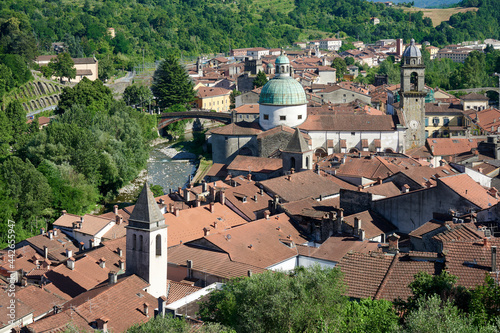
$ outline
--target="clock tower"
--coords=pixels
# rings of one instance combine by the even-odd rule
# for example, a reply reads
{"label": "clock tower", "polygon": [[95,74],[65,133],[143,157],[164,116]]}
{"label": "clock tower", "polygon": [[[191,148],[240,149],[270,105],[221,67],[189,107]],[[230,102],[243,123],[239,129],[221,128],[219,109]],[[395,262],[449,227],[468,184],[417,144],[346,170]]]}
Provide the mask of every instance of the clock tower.
{"label": "clock tower", "polygon": [[427,92],[424,86],[425,70],[425,66],[422,62],[422,58],[421,51],[415,45],[415,40],[411,39],[410,45],[404,51],[401,62],[401,80],[400,95],[402,115],[406,124],[405,150],[425,145],[425,98]]}

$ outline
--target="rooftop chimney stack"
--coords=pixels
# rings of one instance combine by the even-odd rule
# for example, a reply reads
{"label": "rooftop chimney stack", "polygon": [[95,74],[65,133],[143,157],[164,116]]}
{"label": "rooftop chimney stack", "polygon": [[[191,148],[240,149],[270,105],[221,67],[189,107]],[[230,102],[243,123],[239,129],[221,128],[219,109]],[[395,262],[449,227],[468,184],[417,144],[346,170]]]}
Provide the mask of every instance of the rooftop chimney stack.
{"label": "rooftop chimney stack", "polygon": [[53,231],[51,230],[49,230],[48,235],[49,239],[52,240],[53,238]]}
{"label": "rooftop chimney stack", "polygon": [[114,205],[113,208],[114,214],[117,215],[118,213],[118,205]]}
{"label": "rooftop chimney stack", "polygon": [[45,235],[45,228],[42,227],[40,230],[40,234],[43,235]]}
{"label": "rooftop chimney stack", "polygon": [[66,256],[67,258],[71,258],[73,253],[72,254],[72,250],[68,249],[66,249]]}
{"label": "rooftop chimney stack", "polygon": [[290,170],[290,174],[294,174],[295,170],[296,169],[292,168]]}
{"label": "rooftop chimney stack", "polygon": [[496,272],[497,270],[497,248],[496,246],[492,246],[491,249],[491,270],[492,272]]}
{"label": "rooftop chimney stack", "polygon": [[265,219],[267,219],[268,220],[270,216],[270,212],[271,211],[267,210],[265,212],[264,210],[264,215]]}
{"label": "rooftop chimney stack", "polygon": [[207,184],[205,180],[202,180],[202,192],[207,192]]}
{"label": "rooftop chimney stack", "polygon": [[74,270],[75,268],[75,260],[72,256],[70,259],[69,257],[67,261],[66,262],[67,268],[71,269],[69,270]]}
{"label": "rooftop chimney stack", "polygon": [[389,252],[394,253],[398,253],[399,251],[399,240],[400,236],[395,233],[391,233],[387,238],[387,240],[389,244]]}
{"label": "rooftop chimney stack", "polygon": [[226,201],[225,193],[225,189],[221,189],[219,193],[220,204],[221,203],[223,205],[225,205],[225,199]]}
{"label": "rooftop chimney stack", "polygon": [[174,213],[177,218],[179,215],[179,213],[180,209],[176,207],[175,209],[174,207]]}
{"label": "rooftop chimney stack", "polygon": [[62,215],[66,215],[67,213],[67,211],[66,210],[62,210],[61,214],[62,212]]}
{"label": "rooftop chimney stack", "polygon": [[80,242],[79,246],[79,250],[82,251],[84,250],[84,243],[82,242]]}
{"label": "rooftop chimney stack", "polygon": [[361,229],[359,231],[359,239],[360,241],[364,241],[365,239],[365,231]]}
{"label": "rooftop chimney stack", "polygon": [[48,250],[47,246],[44,246],[44,258],[47,259],[48,259]]}
{"label": "rooftop chimney stack", "polygon": [[99,265],[101,268],[105,268],[105,262],[106,262],[105,258],[101,258],[99,261]]}
{"label": "rooftop chimney stack", "polygon": [[143,311],[146,316],[149,317],[149,304],[147,303],[143,303]]}
{"label": "rooftop chimney stack", "polygon": [[207,227],[206,227],[202,230],[204,231],[204,235],[205,237],[209,235],[210,233],[210,229]]}
{"label": "rooftop chimney stack", "polygon": [[201,205],[200,199],[197,197],[197,199],[195,201],[195,207],[200,207]]}
{"label": "rooftop chimney stack", "polygon": [[55,229],[54,227],[53,232],[54,237],[57,237],[58,233],[58,229],[56,227]]}
{"label": "rooftop chimney stack", "polygon": [[115,218],[115,223],[116,225],[120,225],[123,221],[123,216],[121,215],[116,215]]}
{"label": "rooftop chimney stack", "polygon": [[214,202],[210,202],[209,206],[210,208],[210,212],[213,213],[214,213],[214,206],[215,206]]}
{"label": "rooftop chimney stack", "polygon": [[97,329],[103,331],[101,332],[107,333],[108,331],[108,329],[107,324],[108,326],[109,319],[105,317],[102,317],[96,320],[97,325]]}
{"label": "rooftop chimney stack", "polygon": [[246,177],[246,179],[250,181],[252,176],[251,173],[248,173]]}
{"label": "rooftop chimney stack", "polygon": [[119,265],[119,269],[122,271],[126,270],[125,269],[125,261],[122,259],[121,259],[118,261]]}
{"label": "rooftop chimney stack", "polygon": [[108,275],[108,284],[111,285],[115,284],[117,281],[117,273],[115,272],[109,272]]}

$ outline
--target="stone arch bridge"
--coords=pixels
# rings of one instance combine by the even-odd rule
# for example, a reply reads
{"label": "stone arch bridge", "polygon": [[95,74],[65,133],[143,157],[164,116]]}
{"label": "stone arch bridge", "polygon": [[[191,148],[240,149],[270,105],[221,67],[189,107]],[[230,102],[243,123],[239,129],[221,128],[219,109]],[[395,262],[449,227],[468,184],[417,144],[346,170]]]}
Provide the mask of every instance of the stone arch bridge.
{"label": "stone arch bridge", "polygon": [[477,88],[461,89],[450,89],[449,91],[457,92],[474,93],[486,92],[491,91],[500,92],[498,87],[481,87]]}
{"label": "stone arch bridge", "polygon": [[229,124],[235,121],[236,117],[236,112],[212,112],[208,110],[194,109],[190,111],[182,112],[162,113],[160,116],[160,120],[158,126],[158,131],[165,127],[180,120],[187,119],[196,119],[198,118],[214,120],[225,124]]}

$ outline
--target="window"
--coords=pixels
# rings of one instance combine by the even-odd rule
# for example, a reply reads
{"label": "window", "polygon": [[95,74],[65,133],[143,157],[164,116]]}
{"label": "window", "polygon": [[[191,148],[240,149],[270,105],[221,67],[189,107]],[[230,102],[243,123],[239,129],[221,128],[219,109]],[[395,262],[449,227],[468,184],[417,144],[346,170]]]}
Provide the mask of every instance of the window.
{"label": "window", "polygon": [[157,256],[161,256],[162,252],[161,239],[161,235],[157,235],[156,238],[156,254]]}
{"label": "window", "polygon": [[133,238],[132,247],[133,250],[136,250],[136,234],[133,234]]}
{"label": "window", "polygon": [[269,115],[268,114],[264,114],[264,116],[263,114],[264,120],[269,120]]}
{"label": "window", "polygon": [[439,122],[440,122],[438,117],[434,117],[433,119],[433,123],[435,126],[439,124]]}
{"label": "window", "polygon": [[286,116],[280,116],[280,121],[285,121],[286,120]]}
{"label": "window", "polygon": [[298,118],[299,120],[302,119],[302,115],[298,115]]}
{"label": "window", "polygon": [[443,122],[444,120],[444,126],[448,126],[449,124],[449,118],[448,117],[444,117]]}
{"label": "window", "polygon": [[139,251],[143,251],[143,237],[141,234],[139,237]]}
{"label": "window", "polygon": [[351,134],[353,137],[356,133],[355,132],[351,132]]}
{"label": "window", "polygon": [[429,126],[429,120],[426,116],[425,121],[425,126]]}

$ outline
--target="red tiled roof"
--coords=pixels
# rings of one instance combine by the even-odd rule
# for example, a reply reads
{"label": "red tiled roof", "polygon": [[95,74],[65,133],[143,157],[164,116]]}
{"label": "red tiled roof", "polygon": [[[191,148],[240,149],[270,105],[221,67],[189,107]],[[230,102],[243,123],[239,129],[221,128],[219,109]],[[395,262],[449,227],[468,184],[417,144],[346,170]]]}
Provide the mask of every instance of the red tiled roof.
{"label": "red tiled roof", "polygon": [[292,215],[300,215],[305,214],[309,216],[311,211],[321,212],[323,214],[327,212],[332,211],[336,208],[340,206],[340,196],[335,197],[319,201],[313,198],[308,198],[283,204],[282,206],[285,211]]}
{"label": "red tiled roof", "polygon": [[204,98],[217,96],[228,95],[231,93],[231,90],[226,89],[217,87],[199,87],[197,91],[197,96],[200,98]]}
{"label": "red tiled roof", "polygon": [[319,175],[311,170],[298,172],[287,176],[278,177],[260,182],[267,191],[280,196],[280,198],[286,202],[298,201],[310,197],[319,198],[320,196],[327,197],[339,193],[341,188],[355,190],[355,187],[333,176],[325,174]]}
{"label": "red tiled roof", "polygon": [[221,177],[225,178],[227,175],[227,165],[225,164],[217,163],[213,163],[213,164],[209,170],[206,174],[206,176],[213,177]]}
{"label": "red tiled roof", "polygon": [[[95,215],[85,214],[83,217],[83,222],[80,229],[79,228],[77,232],[89,235],[95,235],[107,226],[114,221],[114,216],[113,219],[103,218]],[[62,215],[52,224],[56,227],[62,227],[72,229],[73,223],[81,220],[80,216],[66,213]]]}
{"label": "red tiled roof", "polygon": [[428,233],[436,230],[444,226],[444,222],[436,221],[437,220],[432,220],[425,223],[416,229],[410,232],[409,236],[411,237],[422,238],[422,236]]}
{"label": "red tiled roof", "polygon": [[498,203],[498,199],[493,197],[480,185],[473,180],[469,175],[465,174],[452,175],[454,176],[443,177],[438,179],[438,183],[442,183],[448,187],[456,193],[477,206],[484,209],[492,206]]}
{"label": "red tiled roof", "polygon": [[60,231],[59,231],[55,237],[54,235],[52,241],[47,234],[43,235],[38,235],[27,239],[26,241],[34,247],[37,248],[40,253],[43,253],[44,246],[47,246],[49,254],[49,259],[54,260],[60,261],[66,259],[66,249],[72,250],[73,254],[79,251],[79,248],[75,246],[71,240],[65,235]]}
{"label": "red tiled roof", "polygon": [[310,114],[302,125],[298,126],[303,130],[310,131],[358,131],[393,131],[395,127],[392,116],[388,115],[345,114],[325,115],[321,114],[315,115]]}
{"label": "red tiled roof", "polygon": [[371,186],[363,189],[361,191],[371,193],[375,195],[381,195],[385,197],[389,197],[398,195],[401,193],[400,191],[393,182],[389,182],[378,185]]}
{"label": "red tiled roof", "polygon": [[234,123],[221,127],[215,128],[210,130],[209,133],[223,135],[244,135],[251,136],[256,135],[262,132],[258,123],[239,122],[241,123]]}
{"label": "red tiled roof", "polygon": [[235,111],[240,114],[258,114],[259,112],[259,104],[244,104],[234,109],[234,111]]}
{"label": "red tiled roof", "polygon": [[192,286],[192,285],[180,282],[173,281],[171,280],[167,280],[167,299],[166,303],[169,304],[181,299],[201,289],[200,287]]}
{"label": "red tiled roof", "polygon": [[30,307],[34,310],[33,316],[37,317],[48,312],[52,310],[54,306],[58,305],[59,306],[65,303],[67,301],[59,297],[38,286],[31,285],[24,288],[19,289],[16,293],[15,297],[23,303]]}
{"label": "red tiled roof", "polygon": [[353,228],[355,227],[355,218],[361,221],[361,229],[365,231],[365,238],[370,239],[396,230],[397,228],[384,218],[380,215],[372,211],[368,210],[361,212],[344,217],[344,220],[346,224]]}
{"label": "red tiled roof", "polygon": [[427,138],[427,145],[430,149],[433,156],[443,156],[459,154],[470,151],[474,148],[477,148],[479,142],[484,141],[484,139],[466,139],[444,138]]}
{"label": "red tiled roof", "polygon": [[272,158],[259,157],[239,155],[228,165],[227,169],[230,170],[243,171],[250,172],[248,171],[259,173],[268,173],[276,171],[283,168],[283,163],[282,159]]}
{"label": "red tiled roof", "polygon": [[376,294],[389,268],[395,257],[393,256],[388,256],[381,253],[366,254],[356,253],[347,253],[340,262],[338,266],[339,266],[344,275],[344,281],[347,286],[347,296],[355,298],[373,298]]}
{"label": "red tiled roof", "polygon": [[[240,186],[234,187],[228,187],[225,191],[226,201],[226,205],[234,207],[247,217],[248,220],[256,220],[256,213],[268,209],[268,200],[273,199],[266,193],[260,194],[260,188],[254,184],[245,184]],[[246,197],[246,202],[243,202],[243,197]]]}

